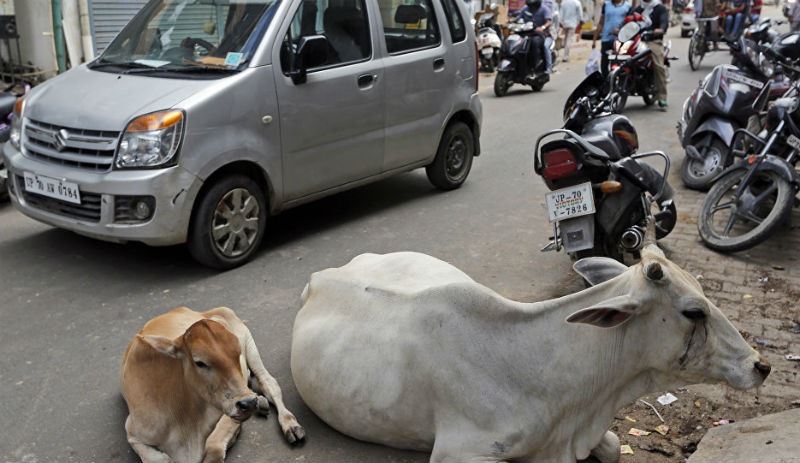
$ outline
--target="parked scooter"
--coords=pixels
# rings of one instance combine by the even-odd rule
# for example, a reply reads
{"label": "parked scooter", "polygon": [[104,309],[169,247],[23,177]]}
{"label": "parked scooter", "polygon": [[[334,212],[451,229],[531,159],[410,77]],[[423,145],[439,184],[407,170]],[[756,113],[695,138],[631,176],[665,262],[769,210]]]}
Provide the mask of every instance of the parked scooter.
{"label": "parked scooter", "polygon": [[492,73],[499,63],[500,50],[502,43],[500,36],[501,32],[496,22],[496,15],[492,12],[485,12],[480,15],[477,22],[477,28],[476,37],[481,69],[486,72]]}
{"label": "parked scooter", "polygon": [[12,85],[7,86],[4,90],[0,91],[0,202],[8,201],[8,192],[7,188],[8,182],[8,177],[7,170],[4,164],[4,157],[2,153],[3,146],[9,139],[14,106],[18,98],[26,93],[30,86],[27,84]]}
{"label": "parked scooter", "polygon": [[[641,31],[645,23],[643,17],[639,13],[627,16],[624,24],[620,29],[614,44],[614,53],[609,55],[609,86],[614,95],[612,111],[617,112],[622,112],[630,95],[641,96],[646,106],[652,105],[656,100],[656,88],[652,54],[644,39],[648,31]],[[664,65],[669,67],[669,61],[677,58],[670,58],[671,41],[667,41],[664,45]]]}
{"label": "parked scooter", "polygon": [[730,65],[717,65],[684,102],[682,118],[678,122],[678,137],[687,153],[681,165],[681,178],[688,188],[703,190],[709,188],[713,180],[734,161],[730,147],[735,131],[744,127],[757,134],[761,128],[760,115],[753,111],[753,104],[766,83],[771,82],[769,97],[774,100],[789,88],[789,79],[781,72],[776,73],[774,61],[767,58],[762,51],[762,47],[752,41],[743,39],[738,42],[728,42],[741,66],[737,67]]}
{"label": "parked scooter", "polygon": [[[541,251],[564,250],[574,258],[593,256],[607,256],[623,262],[626,252],[636,258],[644,243],[645,233],[649,226],[654,226],[657,240],[666,236],[675,226],[677,213],[673,198],[673,190],[665,179],[669,169],[669,158],[662,152],[635,154],[638,147],[638,136],[628,117],[609,112],[611,101],[610,95],[600,97],[605,81],[600,73],[596,72],[587,77],[566,101],[564,127],[546,132],[536,140],[534,158],[534,169],[544,180],[551,192],[546,194],[548,216],[553,225],[554,233],[549,244]],[[643,160],[654,157],[661,158],[664,164],[664,170],[659,172]],[[654,205],[658,212],[651,212]]]}
{"label": "parked scooter", "polygon": [[[739,138],[752,139],[757,148],[745,153],[744,158],[725,171],[710,189],[701,206],[698,218],[698,231],[706,247],[723,252],[734,252],[750,248],[766,240],[787,220],[793,207],[797,202],[796,194],[800,189],[800,176],[795,168],[800,157],[800,85],[797,80],[800,76],[800,65],[798,59],[788,59],[772,49],[768,49],[793,79],[792,86],[786,94],[772,103],[767,111],[765,119],[766,134],[761,136],[743,129],[738,130],[733,142],[735,146]],[[755,103],[758,110],[766,105],[769,82]]]}
{"label": "parked scooter", "polygon": [[[541,91],[545,83],[549,81],[550,75],[546,73],[546,64],[543,53],[538,53],[539,59],[531,66],[529,58],[529,50],[531,46],[536,46],[532,38],[534,26],[532,22],[521,19],[506,25],[510,32],[503,41],[500,52],[500,61],[494,81],[494,92],[496,96],[501,97],[507,94],[509,88],[514,84],[529,85],[534,92]],[[554,56],[554,44],[549,49],[544,51]]]}

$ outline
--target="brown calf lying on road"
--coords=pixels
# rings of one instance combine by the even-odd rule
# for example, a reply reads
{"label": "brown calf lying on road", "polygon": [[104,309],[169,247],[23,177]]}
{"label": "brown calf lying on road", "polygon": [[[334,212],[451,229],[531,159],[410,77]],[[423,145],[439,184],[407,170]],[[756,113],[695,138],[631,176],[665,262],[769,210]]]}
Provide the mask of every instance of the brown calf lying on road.
{"label": "brown calf lying on road", "polygon": [[[201,313],[181,307],[148,321],[130,343],[123,357],[120,382],[130,412],[125,424],[128,441],[143,462],[167,461],[188,462],[222,462],[238,436],[242,422],[246,420],[256,411],[267,413],[271,402],[276,406],[280,425],[288,442],[293,443],[303,439],[305,432],[294,416],[283,404],[281,388],[264,366],[250,331],[231,309],[221,307]],[[250,390],[248,379],[253,379]]]}

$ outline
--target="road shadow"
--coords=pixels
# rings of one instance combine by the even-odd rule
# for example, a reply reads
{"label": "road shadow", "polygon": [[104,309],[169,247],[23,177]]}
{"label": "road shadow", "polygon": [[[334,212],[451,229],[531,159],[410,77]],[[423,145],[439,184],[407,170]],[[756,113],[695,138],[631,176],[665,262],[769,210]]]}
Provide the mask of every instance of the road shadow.
{"label": "road shadow", "polygon": [[[116,275],[121,278],[147,273],[164,276],[169,279],[182,278],[195,279],[214,275],[220,272],[203,267],[193,260],[185,246],[152,247],[134,241],[124,244],[102,241],[57,228],[48,228],[19,238],[0,241],[0,253],[11,262],[23,262],[31,266],[31,272],[73,268],[77,265],[84,271],[95,273],[99,276]],[[341,193],[290,209],[268,219],[265,237],[255,259],[261,258],[264,254],[306,237],[328,232],[352,222],[424,199],[434,200],[443,193],[433,187],[424,174],[411,172]],[[3,203],[0,208],[13,208],[9,203]]]}

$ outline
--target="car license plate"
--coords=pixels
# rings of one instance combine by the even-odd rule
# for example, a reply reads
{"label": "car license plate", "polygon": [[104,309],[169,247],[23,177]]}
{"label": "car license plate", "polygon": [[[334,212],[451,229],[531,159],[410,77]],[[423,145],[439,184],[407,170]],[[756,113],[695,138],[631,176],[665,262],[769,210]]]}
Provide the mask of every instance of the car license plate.
{"label": "car license plate", "polygon": [[589,181],[575,186],[557,190],[550,192],[545,195],[549,221],[552,222],[594,213],[595,209],[591,184]]}
{"label": "car license plate", "polygon": [[77,204],[81,204],[79,188],[77,184],[63,180],[35,174],[28,172],[24,172],[25,190],[29,192],[46,196],[68,202]]}

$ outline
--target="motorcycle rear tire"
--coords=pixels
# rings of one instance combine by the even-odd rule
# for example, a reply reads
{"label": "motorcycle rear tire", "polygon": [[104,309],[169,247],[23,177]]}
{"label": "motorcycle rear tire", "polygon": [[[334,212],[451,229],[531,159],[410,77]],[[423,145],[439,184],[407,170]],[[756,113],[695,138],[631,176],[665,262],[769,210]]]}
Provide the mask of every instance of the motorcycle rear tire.
{"label": "motorcycle rear tire", "polygon": [[655,103],[656,99],[655,94],[653,93],[647,93],[643,95],[642,94],[643,101],[646,106],[651,106]]}
{"label": "motorcycle rear tire", "polygon": [[497,72],[494,82],[494,92],[497,97],[502,97],[506,95],[510,87],[513,83],[512,82],[510,73],[506,72]]}
{"label": "motorcycle rear tire", "polygon": [[765,169],[755,172],[754,179],[748,187],[754,187],[756,182],[761,182],[758,189],[750,197],[763,193],[766,187],[774,186],[776,192],[765,199],[769,210],[766,214],[757,215],[755,211],[748,211],[755,217],[761,218],[761,222],[747,232],[731,237],[729,231],[719,230],[714,225],[714,214],[727,210],[728,214],[727,220],[723,219],[727,226],[734,220],[733,224],[739,223],[746,225],[754,223],[744,217],[736,217],[732,214],[738,214],[732,199],[726,199],[726,195],[739,188],[741,182],[747,173],[748,169],[738,169],[725,175],[714,184],[702,202],[698,219],[698,229],[701,239],[708,248],[721,252],[734,252],[748,249],[768,239],[787,219],[794,203],[795,190],[791,184],[777,172]]}
{"label": "motorcycle rear tire", "polygon": [[545,84],[544,80],[537,79],[534,83],[530,85],[532,91],[534,92],[538,92],[542,90]]}
{"label": "motorcycle rear tire", "polygon": [[699,150],[705,154],[706,158],[702,163],[692,158],[687,154],[684,158],[681,165],[681,177],[684,184],[687,188],[703,191],[707,190],[711,187],[713,179],[727,167],[731,161],[727,156],[728,150],[728,146],[719,138],[713,137],[707,147],[698,147]]}

